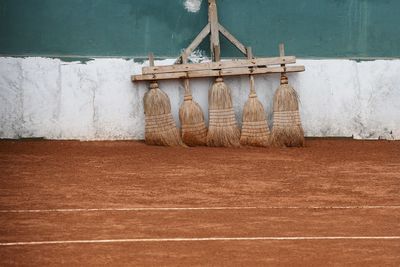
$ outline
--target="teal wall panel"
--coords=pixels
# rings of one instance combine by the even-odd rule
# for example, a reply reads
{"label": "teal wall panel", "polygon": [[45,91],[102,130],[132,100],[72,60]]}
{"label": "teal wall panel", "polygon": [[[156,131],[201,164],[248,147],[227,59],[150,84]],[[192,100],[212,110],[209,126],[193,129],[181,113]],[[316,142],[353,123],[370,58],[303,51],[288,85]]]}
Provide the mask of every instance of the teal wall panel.
{"label": "teal wall panel", "polygon": [[[187,46],[207,22],[207,1],[203,0],[202,7],[198,13],[191,13],[185,10],[182,0],[0,0],[0,54],[5,55],[72,56],[91,56],[143,57],[151,50],[159,57],[176,57],[183,48]],[[355,58],[400,57],[400,0],[218,0],[221,23],[246,45],[252,46],[255,54],[259,56],[276,55],[278,42],[285,42],[288,53],[303,57],[335,58],[350,57]],[[222,55],[228,57],[240,55],[226,41],[222,40]],[[204,43],[201,48],[208,50],[208,44]]]}

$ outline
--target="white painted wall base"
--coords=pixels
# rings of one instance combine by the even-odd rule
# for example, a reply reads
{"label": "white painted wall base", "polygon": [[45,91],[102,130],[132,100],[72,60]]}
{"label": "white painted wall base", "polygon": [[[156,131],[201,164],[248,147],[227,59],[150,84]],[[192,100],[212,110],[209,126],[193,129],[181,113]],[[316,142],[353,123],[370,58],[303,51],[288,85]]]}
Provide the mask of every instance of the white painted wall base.
{"label": "white painted wall base", "polygon": [[[42,137],[52,139],[106,140],[144,139],[144,120],[142,100],[148,84],[131,84],[130,75],[140,73],[142,65],[131,60],[117,59],[95,59],[84,64],[76,62],[69,63],[56,59],[32,57],[26,58],[4,58],[0,59],[0,138]],[[327,137],[332,136],[342,136],[360,139],[400,139],[400,60],[382,60],[358,62],[347,60],[299,60],[298,63],[306,65],[306,72],[289,75],[290,82],[297,90],[300,96],[302,121],[307,136]],[[279,83],[279,75],[270,75],[256,77],[257,92],[271,120],[272,96]],[[248,95],[248,77],[236,77],[226,79],[232,90],[237,118],[240,122],[242,109]],[[170,97],[175,118],[178,123],[178,106],[183,100],[182,82],[177,81],[160,82],[161,87]],[[207,91],[212,83],[212,79],[196,79],[191,81],[195,100],[207,111]],[[162,60],[155,64],[171,64],[174,60]]]}

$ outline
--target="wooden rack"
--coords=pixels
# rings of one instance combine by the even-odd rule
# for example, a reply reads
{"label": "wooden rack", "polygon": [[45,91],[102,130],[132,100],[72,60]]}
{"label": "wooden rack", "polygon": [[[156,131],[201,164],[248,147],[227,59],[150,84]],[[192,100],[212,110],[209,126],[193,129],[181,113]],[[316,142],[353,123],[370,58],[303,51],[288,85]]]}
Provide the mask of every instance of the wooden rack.
{"label": "wooden rack", "polygon": [[[151,66],[142,68],[142,74],[132,76],[132,82],[147,81],[152,81],[174,79],[180,79],[212,77],[234,76],[243,75],[254,75],[276,73],[283,73],[300,72],[305,71],[305,67],[301,65],[287,66],[285,65],[296,63],[296,57],[292,56],[285,56],[283,43],[280,46],[280,57],[257,58],[253,58],[250,47],[246,47],[239,41],[226,29],[218,22],[218,18],[216,0],[208,0],[209,4],[209,19],[208,23],[188,47],[187,47],[174,65],[164,66]],[[210,35],[211,53],[213,62],[187,64],[186,60],[190,55],[208,35]],[[220,47],[219,36],[220,32],[224,36],[241,52],[248,58],[246,59],[220,61]]]}

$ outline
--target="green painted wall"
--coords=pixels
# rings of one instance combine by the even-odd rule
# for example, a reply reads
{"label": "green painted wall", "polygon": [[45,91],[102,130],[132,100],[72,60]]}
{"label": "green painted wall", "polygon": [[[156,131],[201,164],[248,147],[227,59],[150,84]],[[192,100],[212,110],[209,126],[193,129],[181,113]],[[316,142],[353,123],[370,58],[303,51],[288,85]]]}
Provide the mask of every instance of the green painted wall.
{"label": "green painted wall", "polygon": [[[176,57],[182,48],[186,47],[207,22],[207,0],[203,0],[202,9],[197,13],[190,13],[186,11],[183,4],[184,0],[0,0],[0,55],[80,56],[103,56],[144,57],[150,50],[160,57]],[[221,23],[241,40],[246,45],[252,46],[255,54],[259,56],[273,55],[277,54],[277,44],[283,40],[286,44],[288,53],[303,57],[321,57],[325,58],[348,57],[400,57],[400,0],[218,0]],[[239,55],[228,45],[226,40],[222,40],[222,55],[229,57]],[[203,44],[203,49],[208,49],[208,44]]]}

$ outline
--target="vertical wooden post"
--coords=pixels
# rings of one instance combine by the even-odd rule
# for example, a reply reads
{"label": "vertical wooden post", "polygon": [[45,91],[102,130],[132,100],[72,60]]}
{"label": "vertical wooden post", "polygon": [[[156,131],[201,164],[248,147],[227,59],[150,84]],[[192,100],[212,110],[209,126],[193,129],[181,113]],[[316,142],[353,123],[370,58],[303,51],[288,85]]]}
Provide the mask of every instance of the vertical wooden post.
{"label": "vertical wooden post", "polygon": [[210,42],[212,59],[216,62],[220,61],[220,48],[219,33],[219,29],[218,14],[217,9],[216,0],[210,0],[208,1],[209,5],[209,20],[211,32]]}
{"label": "vertical wooden post", "polygon": [[[286,66],[285,64],[281,64],[281,67],[283,67],[284,71],[285,72],[281,73],[281,84],[288,84],[288,79],[286,73]],[[280,43],[279,46],[279,51],[280,57],[284,57],[285,55],[285,48],[283,43]]]}
{"label": "vertical wooden post", "polygon": [[281,43],[279,45],[279,51],[280,57],[284,57],[285,55],[285,50],[284,45],[285,44]]}
{"label": "vertical wooden post", "polygon": [[[149,60],[149,64],[152,68],[155,65],[154,60],[154,54],[150,52],[148,55]],[[157,80],[152,80],[150,83],[150,89],[156,88],[158,87],[158,83]],[[153,78],[155,78],[155,75],[153,75]]]}
{"label": "vertical wooden post", "polygon": [[149,53],[148,56],[149,60],[149,64],[152,68],[154,65],[154,54],[153,53]]}
{"label": "vertical wooden post", "polygon": [[250,47],[246,47],[247,60],[248,58],[249,60],[253,59],[252,48]]}

